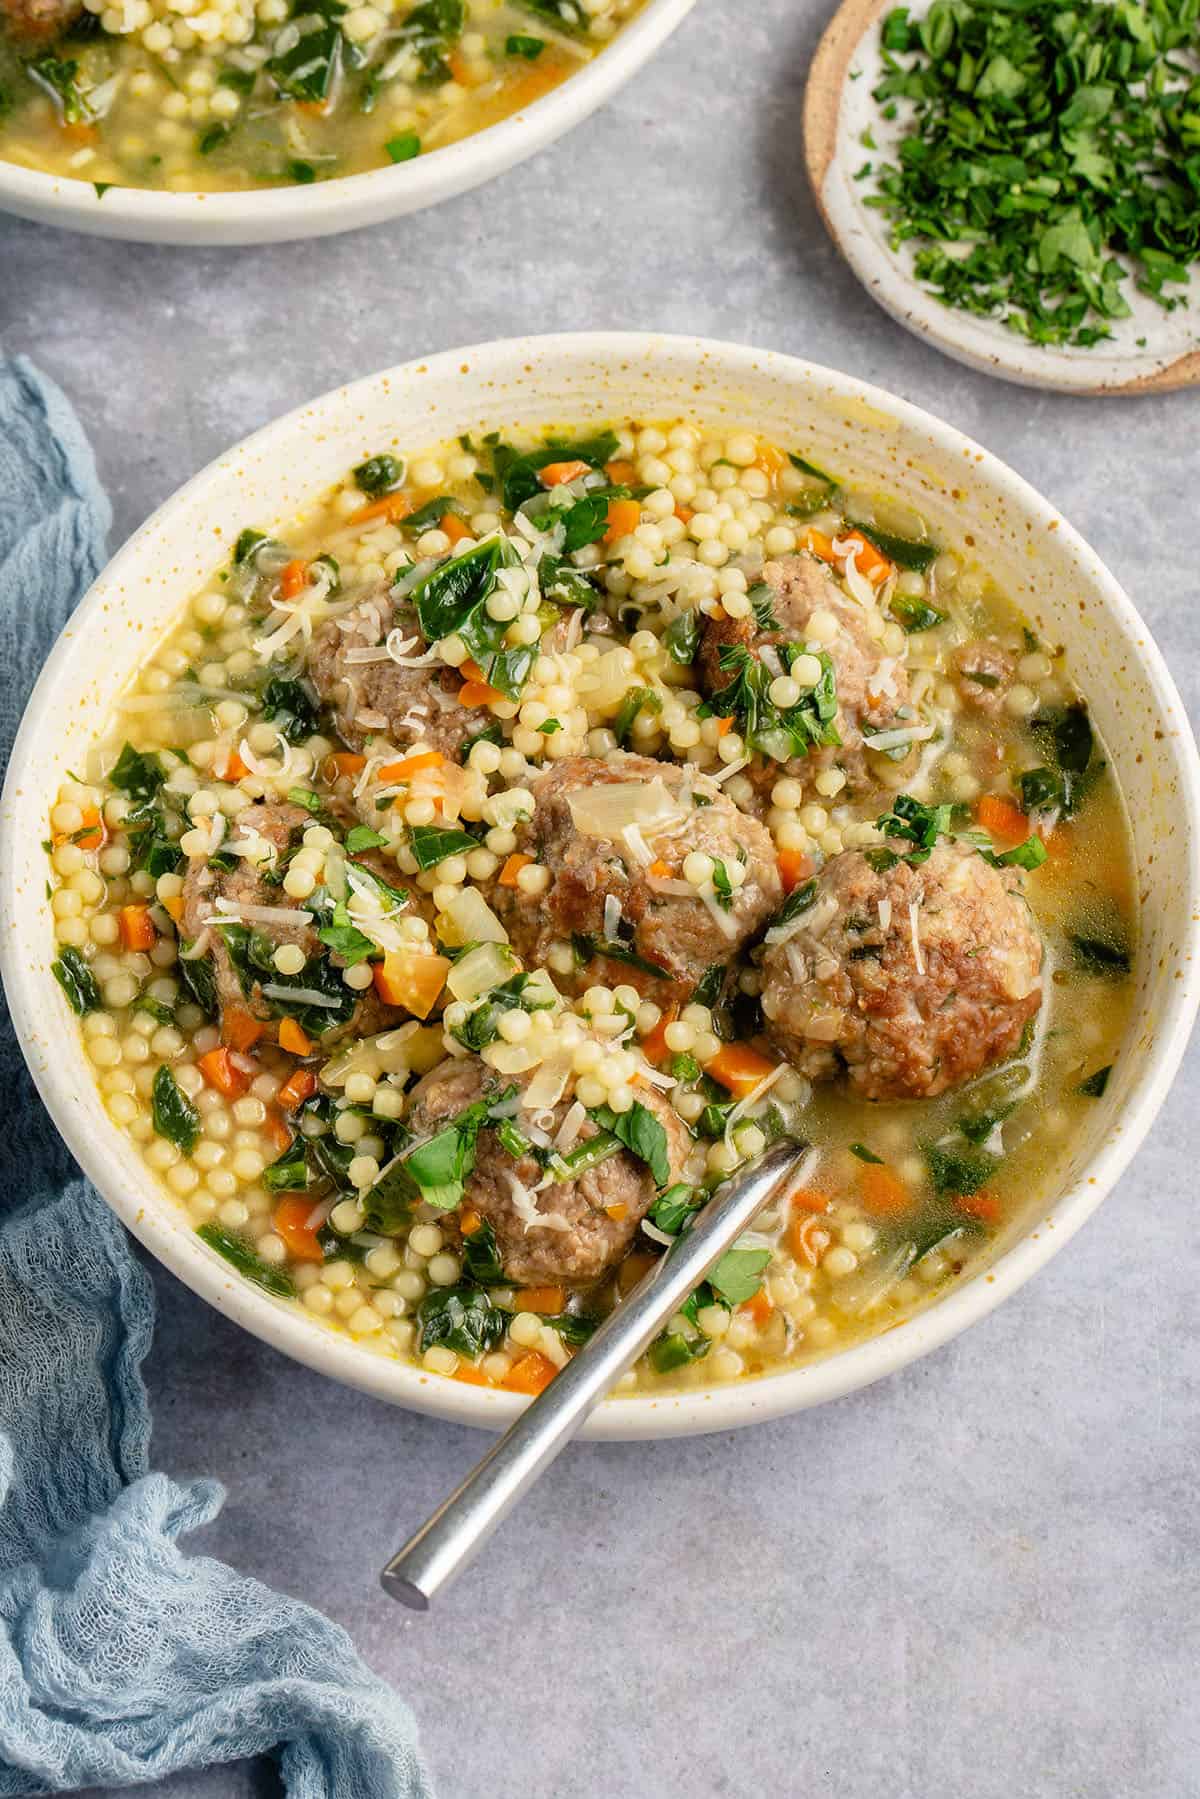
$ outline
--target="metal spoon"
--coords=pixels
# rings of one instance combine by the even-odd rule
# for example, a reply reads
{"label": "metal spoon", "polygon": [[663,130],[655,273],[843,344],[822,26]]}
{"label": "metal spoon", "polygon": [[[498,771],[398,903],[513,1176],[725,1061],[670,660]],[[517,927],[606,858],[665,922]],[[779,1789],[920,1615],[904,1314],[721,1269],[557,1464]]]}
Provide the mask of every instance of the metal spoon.
{"label": "metal spoon", "polygon": [[392,1597],[415,1610],[428,1611],[432,1598],[470,1562],[520,1498],[562,1450],[591,1411],[661,1330],[732,1242],[798,1169],[805,1148],[789,1141],[777,1145],[725,1186],[699,1214],[692,1225],[486,1454],[470,1474],[388,1564],[380,1579]]}

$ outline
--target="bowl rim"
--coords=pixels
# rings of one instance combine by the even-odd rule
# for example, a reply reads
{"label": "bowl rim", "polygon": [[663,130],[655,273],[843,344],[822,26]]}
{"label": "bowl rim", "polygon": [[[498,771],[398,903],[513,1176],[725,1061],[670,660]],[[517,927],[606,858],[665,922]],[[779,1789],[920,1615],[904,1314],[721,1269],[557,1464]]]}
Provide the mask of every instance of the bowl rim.
{"label": "bowl rim", "polygon": [[[0,207],[28,208],[37,215],[61,213],[63,223],[120,237],[111,227],[135,228],[153,242],[155,231],[184,230],[187,241],[221,243],[223,231],[248,232],[257,226],[270,229],[270,242],[345,230],[423,208],[477,187],[545,147],[600,107],[656,53],[696,4],[696,0],[646,0],[642,10],[584,66],[526,107],[467,137],[402,163],[306,185],[294,184],[259,191],[171,192],[112,184],[100,195],[86,178],[30,169],[0,158]],[[253,245],[254,237],[231,238],[233,244]]]}
{"label": "bowl rim", "polygon": [[771,1419],[843,1396],[911,1363],[984,1317],[1058,1253],[1110,1192],[1146,1136],[1178,1070],[1200,1001],[1200,757],[1180,696],[1155,641],[1117,580],[1062,515],[1002,460],[933,414],[862,379],[793,357],[715,340],[645,332],[554,333],[464,346],[373,373],[294,408],[223,452],[162,503],[110,561],[81,602],[45,663],[20,723],[0,804],[0,967],[18,1039],[44,1103],[83,1171],[131,1231],[171,1272],[226,1316],[302,1364],[373,1396],[462,1424],[502,1430],[527,1403],[518,1396],[431,1376],[414,1364],[373,1355],[234,1275],[191,1231],[179,1231],[176,1204],[165,1193],[158,1209],[115,1179],[104,1137],[87,1131],[71,1100],[70,1070],[29,1051],[36,1019],[44,1026],[50,971],[21,958],[14,807],[9,795],[36,771],[38,740],[52,722],[52,688],[87,615],[100,609],[174,509],[196,499],[234,457],[284,448],[322,412],[355,406],[360,396],[399,390],[413,375],[454,377],[466,363],[477,383],[494,367],[556,355],[614,365],[654,350],[703,363],[729,380],[771,374],[878,411],[971,462],[1021,515],[1052,528],[1121,623],[1130,655],[1137,659],[1162,715],[1173,718],[1187,863],[1188,927],[1177,952],[1179,973],[1160,1016],[1152,1062],[1140,1090],[1044,1220],[973,1277],[902,1324],[815,1363],[695,1392],[608,1399],[580,1434],[597,1439],[637,1439],[706,1433]]}

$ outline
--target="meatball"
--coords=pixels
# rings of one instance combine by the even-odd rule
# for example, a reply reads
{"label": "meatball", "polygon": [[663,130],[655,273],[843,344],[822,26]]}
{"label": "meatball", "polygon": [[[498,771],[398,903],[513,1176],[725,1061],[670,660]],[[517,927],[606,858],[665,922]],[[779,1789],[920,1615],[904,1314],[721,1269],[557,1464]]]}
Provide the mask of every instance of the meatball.
{"label": "meatball", "polygon": [[[462,706],[455,698],[463,680],[454,669],[436,666],[404,667],[382,649],[393,628],[412,641],[406,654],[421,655],[425,646],[411,608],[396,609],[386,589],[381,590],[348,613],[325,624],[314,638],[307,668],[323,704],[334,712],[337,733],[349,747],[360,752],[372,736],[384,737],[400,748],[421,742],[457,761],[466,740],[480,728],[479,714]],[[357,661],[352,652],[380,650],[378,661]]]}
{"label": "meatball", "polygon": [[761,579],[771,591],[771,607],[778,626],[761,630],[753,613],[737,620],[724,614],[706,619],[697,659],[702,688],[710,696],[729,684],[732,674],[719,663],[723,646],[743,647],[761,662],[764,649],[809,641],[809,628],[816,620],[822,648],[828,649],[835,671],[838,706],[836,725],[841,742],[782,764],[770,759],[744,771],[763,800],[783,773],[805,781],[830,767],[843,770],[851,787],[859,791],[874,784],[867,761],[864,727],[875,733],[902,724],[909,699],[907,675],[901,660],[885,653],[868,628],[868,610],[836,586],[823,564],[808,555],[795,555],[765,564]]}
{"label": "meatball", "polygon": [[82,0],[0,0],[0,38],[7,32],[28,42],[45,42],[62,36],[83,14]]}
{"label": "meatball", "polygon": [[[496,1235],[498,1256],[507,1277],[517,1283],[561,1282],[579,1286],[595,1283],[624,1257],[655,1197],[655,1183],[647,1165],[624,1149],[571,1180],[555,1181],[537,1190],[544,1173],[532,1155],[516,1158],[503,1148],[494,1131],[486,1128],[479,1136],[474,1170],[467,1183],[464,1204],[490,1223]],[[474,1058],[444,1062],[421,1080],[412,1093],[408,1124],[418,1140],[435,1133],[488,1091],[503,1092],[504,1082],[484,1064]],[[681,1178],[689,1151],[689,1136],[672,1108],[654,1088],[646,1088],[639,1101],[658,1118],[666,1130],[672,1182]],[[568,1093],[552,1110],[552,1119],[539,1116],[539,1122],[553,1137],[574,1101]],[[529,1224],[521,1213],[532,1205],[547,1224]],[[596,1128],[589,1119],[580,1130],[579,1144],[595,1134]],[[456,1229],[459,1217],[438,1215],[443,1229]]]}
{"label": "meatball", "polygon": [[1042,943],[1028,907],[1019,870],[995,868],[970,846],[942,843],[916,868],[904,860],[879,873],[859,851],[832,858],[818,877],[815,900],[765,953],[762,1005],[770,1038],[795,1066],[814,1078],[828,1078],[843,1069],[852,1090],[868,1100],[927,1098],[942,1093],[1012,1055],[1041,1004]]}
{"label": "meatball", "polygon": [[[273,947],[296,943],[308,958],[324,953],[307,912],[279,886],[271,884],[250,862],[239,858],[231,870],[214,869],[206,856],[190,860],[184,884],[181,935],[191,941],[201,936],[216,913],[216,900],[221,899],[240,905],[295,911],[296,923],[256,923],[253,928],[268,937]],[[266,1036],[276,1037],[280,1020],[271,1016],[271,1005],[261,994],[261,981],[256,980],[247,995],[219,932],[213,932],[211,956],[215,967],[217,1001],[222,1021],[231,1006],[248,1012],[267,1027]],[[243,810],[232,828],[235,837],[255,831],[282,853],[301,840],[304,829],[314,823],[308,812],[296,805],[263,803]],[[370,1035],[405,1017],[398,1009],[383,1005],[371,989],[357,999],[352,1015],[321,1034],[325,1046],[347,1034]],[[378,864],[371,870],[394,885],[396,872]],[[370,865],[370,857],[356,859]]]}
{"label": "meatball", "polygon": [[[519,889],[497,887],[491,899],[518,953],[531,966],[545,966],[552,946],[574,938],[581,958],[574,973],[553,972],[558,987],[578,994],[594,983],[627,984],[663,1003],[687,998],[713,964],[727,964],[779,906],[782,894],[773,845],[764,827],[740,811],[714,781],[690,768],[625,753],[605,759],[566,758],[534,784],[535,812],[517,831],[517,849],[550,871],[550,886],[535,901]],[[597,788],[624,785],[645,808],[646,823],[613,837],[597,835],[583,797]],[[722,902],[709,883],[706,899],[681,876],[690,853],[704,852],[741,883]],[[602,945],[620,942],[624,955],[605,955]],[[583,938],[596,953],[583,956]]]}
{"label": "meatball", "polygon": [[954,660],[958,675],[958,683],[965,703],[971,708],[988,716],[995,716],[1002,710],[1007,692],[1012,684],[1016,670],[1015,660],[994,637],[970,641],[955,652]]}

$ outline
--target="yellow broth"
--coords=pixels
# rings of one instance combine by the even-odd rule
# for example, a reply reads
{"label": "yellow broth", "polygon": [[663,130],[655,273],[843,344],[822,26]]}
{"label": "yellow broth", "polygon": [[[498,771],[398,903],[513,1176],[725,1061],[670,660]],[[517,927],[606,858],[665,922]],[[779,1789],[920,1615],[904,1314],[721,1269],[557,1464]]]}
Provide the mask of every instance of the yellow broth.
{"label": "yellow broth", "polygon": [[[411,1086],[450,1053],[482,1069],[493,1093],[533,1080],[566,1044],[572,1072],[562,1103],[629,1118],[641,1100],[671,1107],[693,1203],[787,1130],[812,1145],[801,1189],[757,1220],[726,1289],[708,1284],[620,1385],[634,1393],[754,1376],[826,1354],[900,1323],[987,1259],[1046,1206],[1122,1046],[1137,928],[1130,834],[1104,752],[1055,644],[1043,644],[962,546],[935,542],[904,496],[872,495],[804,459],[804,445],[777,447],[747,429],[714,435],[686,421],[616,423],[607,438],[564,428],[554,448],[464,440],[421,452],[407,467],[393,450],[365,463],[274,539],[249,528],[122,701],[82,780],[65,783],[49,822],[59,973],[113,1117],[209,1241],[258,1283],[378,1353],[416,1361],[431,1373],[536,1392],[671,1237],[660,1201],[607,1272],[583,1281],[509,1278],[486,1255],[472,1176],[448,1210],[420,1195],[396,1228],[383,1230],[376,1210],[396,1160],[405,1161]],[[470,957],[491,937],[497,977],[517,969],[490,901],[538,913],[548,904],[554,872],[518,852],[531,788],[554,767],[630,754],[696,772],[761,821],[792,897],[850,859],[922,860],[916,845],[877,823],[907,797],[967,859],[1011,857],[1044,947],[1040,1010],[1000,1063],[930,1097],[871,1101],[782,1062],[763,1012],[762,928],[732,958],[725,989],[658,1005],[637,965],[601,957],[583,989],[580,963],[595,943],[553,942],[535,979],[544,985],[466,1047],[496,983],[460,997]],[[845,777],[837,749],[772,770],[748,714],[715,715],[702,699],[686,627],[748,617],[764,564],[818,563],[886,666],[903,666],[911,743],[869,755],[865,787]],[[185,877],[253,854],[264,802],[302,806],[284,857],[267,867],[281,907],[322,904],[347,859],[373,857],[394,891],[383,910],[354,912],[360,960],[321,951],[321,977],[346,1008],[391,986],[402,966],[408,1004],[383,1030],[321,1047],[321,993],[305,1009],[285,996],[269,1024],[204,1012],[183,924]],[[426,592],[427,583],[490,545],[516,568],[517,604],[492,587],[494,643],[521,665],[517,691],[480,683],[454,633],[428,646],[398,628],[361,667],[422,657],[417,682],[449,684],[441,705],[421,708],[405,733],[351,727],[360,750],[340,742],[329,705],[290,684],[311,674],[319,632],[397,585]],[[258,982],[307,982],[318,960],[261,931]],[[674,889],[721,908],[716,864],[687,853]],[[474,741],[459,762],[429,748],[422,711],[440,731],[466,712]],[[590,539],[554,563],[520,557],[570,522]],[[466,834],[458,850],[425,867],[414,852],[445,827]],[[737,1085],[728,1056],[767,1071]],[[471,1315],[457,1330],[446,1309],[460,1302]]]}
{"label": "yellow broth", "polygon": [[89,1],[56,42],[0,29],[0,160],[96,183],[182,191],[253,190],[267,185],[304,184],[397,164],[474,134],[526,107],[586,65],[639,8],[641,0],[429,0],[417,6],[323,1],[313,8],[283,0],[153,0]]}

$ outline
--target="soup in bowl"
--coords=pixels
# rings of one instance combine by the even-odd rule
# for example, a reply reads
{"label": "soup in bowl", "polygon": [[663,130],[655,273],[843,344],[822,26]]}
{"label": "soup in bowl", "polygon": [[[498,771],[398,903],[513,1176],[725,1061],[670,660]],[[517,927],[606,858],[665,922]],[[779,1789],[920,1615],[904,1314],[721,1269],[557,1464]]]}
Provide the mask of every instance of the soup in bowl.
{"label": "soup in bowl", "polygon": [[[71,1097],[103,1120],[101,1162],[136,1170],[140,1223],[188,1280],[306,1360],[411,1404],[497,1423],[546,1384],[718,1186],[783,1134],[807,1144],[802,1176],[729,1252],[624,1380],[597,1423],[612,1432],[715,1427],[821,1399],[901,1363],[991,1305],[1084,1216],[1164,1084],[1191,1014],[1187,984],[1156,990],[1193,870],[1191,740],[1152,651],[1130,652],[1128,604],[1047,507],[943,426],[841,377],[720,347],[618,337],[531,346],[499,346],[379,378],[269,429],[186,489],[119,559],[89,601],[143,627],[38,790],[51,889],[35,897],[44,958],[10,979],[57,984],[56,1025],[89,1086]],[[1147,804],[1161,808],[1158,840],[1137,840]],[[63,646],[38,695],[72,660]],[[289,445],[317,445],[302,472]]]}

